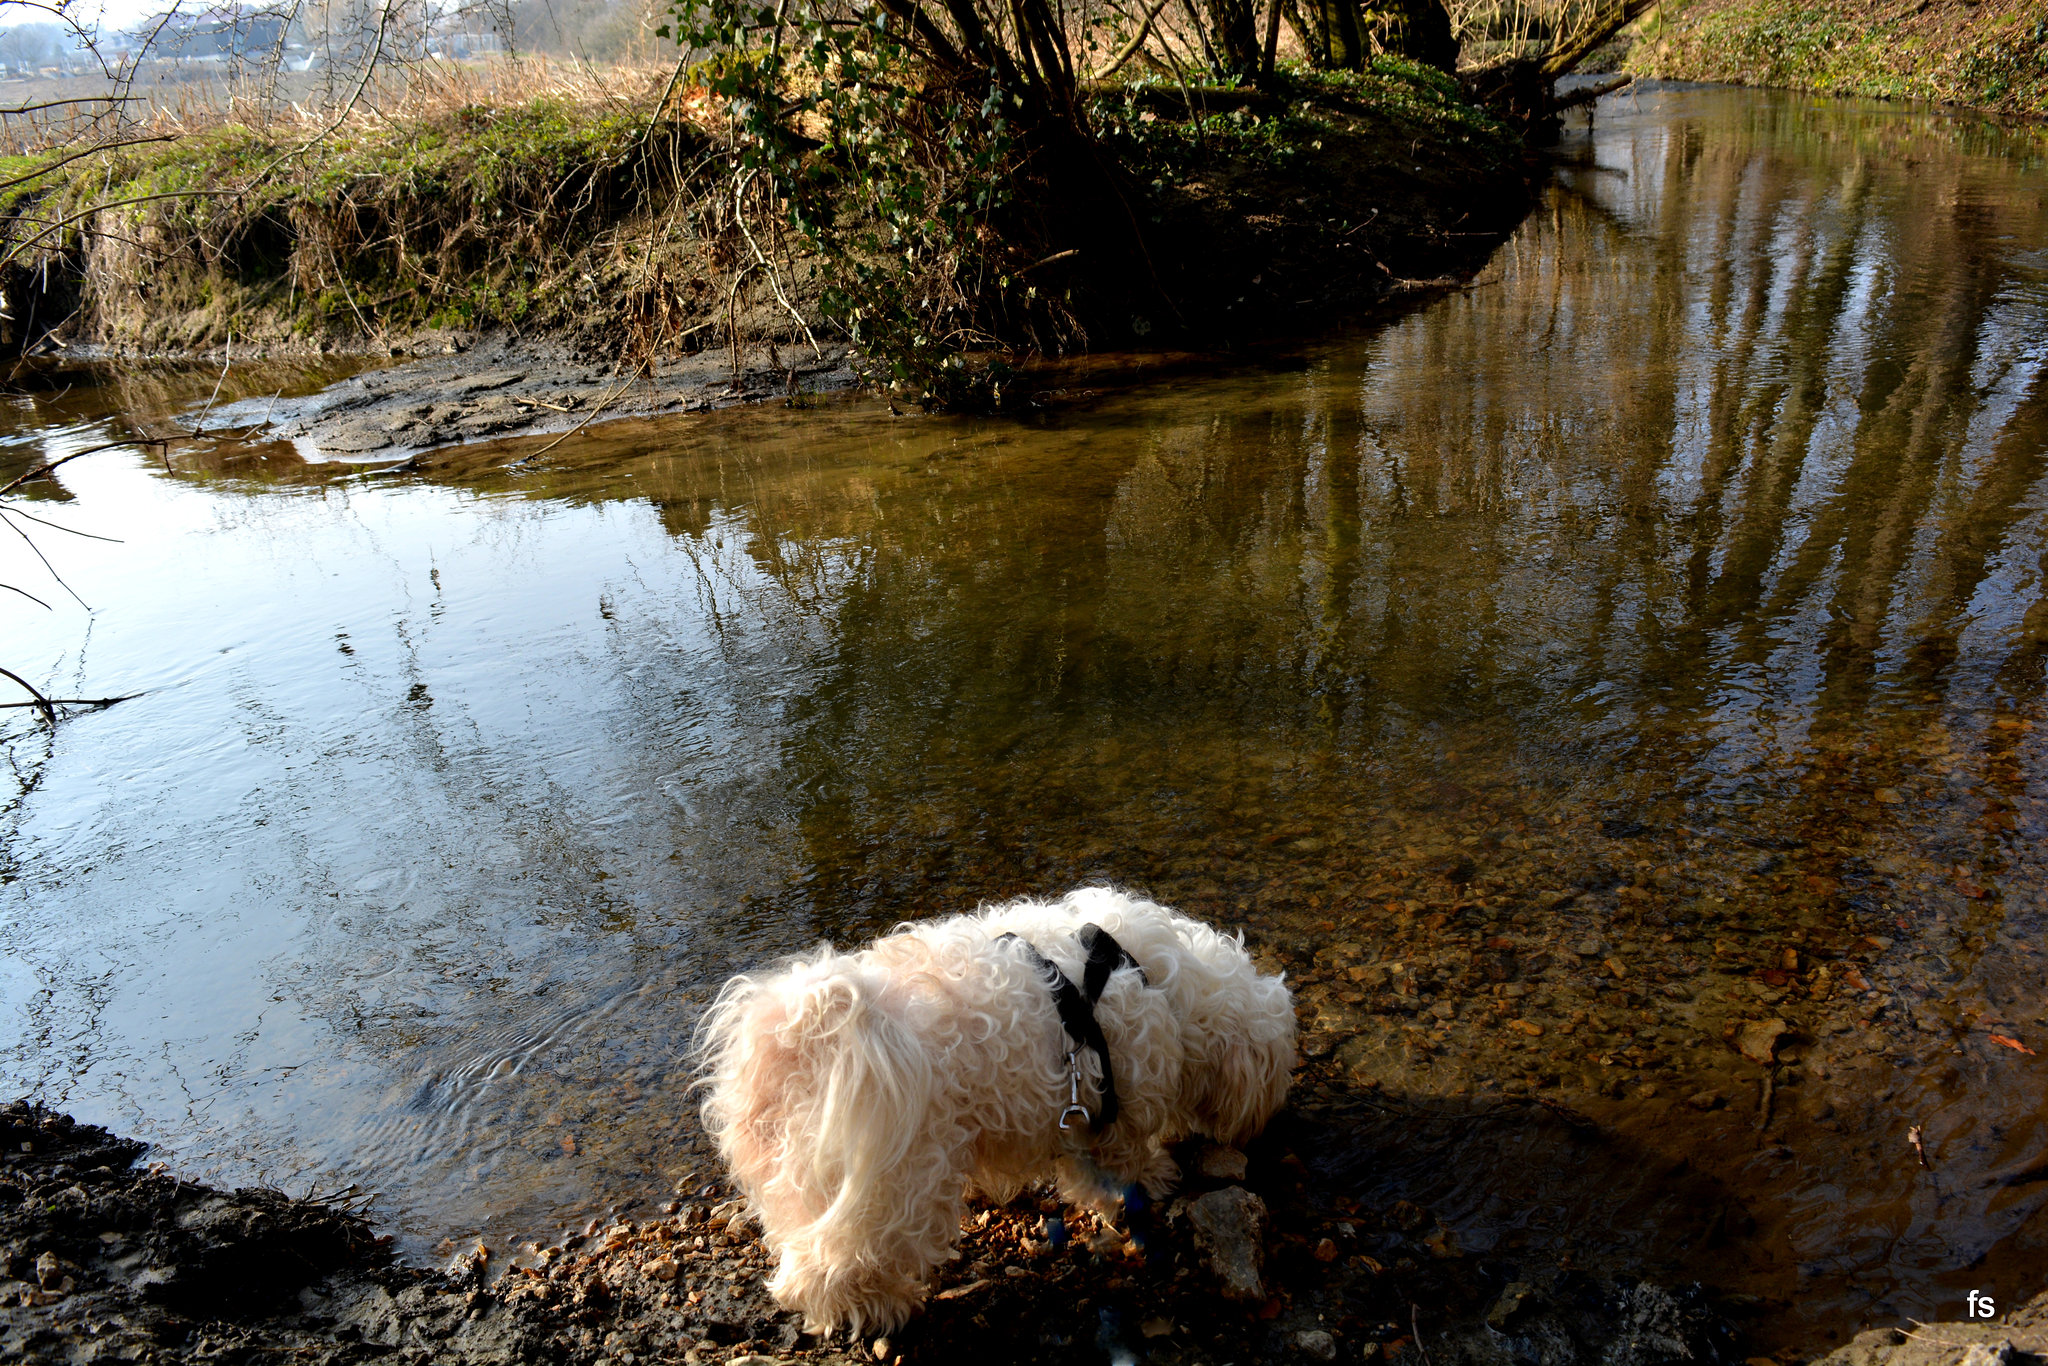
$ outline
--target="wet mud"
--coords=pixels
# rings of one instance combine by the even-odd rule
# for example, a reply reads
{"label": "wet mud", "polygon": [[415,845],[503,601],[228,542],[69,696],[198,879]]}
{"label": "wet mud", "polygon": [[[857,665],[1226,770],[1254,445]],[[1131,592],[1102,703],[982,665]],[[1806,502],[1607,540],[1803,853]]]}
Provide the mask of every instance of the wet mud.
{"label": "wet mud", "polygon": [[166,426],[165,433],[187,443],[198,439],[289,443],[300,459],[361,462],[399,459],[435,448],[485,440],[562,434],[605,420],[704,412],[745,403],[842,391],[860,382],[847,345],[748,348],[736,367],[729,351],[706,351],[636,368],[579,359],[565,346],[502,335],[449,334],[418,344],[419,354],[385,368],[360,372],[308,394],[248,397],[200,412],[191,427]]}

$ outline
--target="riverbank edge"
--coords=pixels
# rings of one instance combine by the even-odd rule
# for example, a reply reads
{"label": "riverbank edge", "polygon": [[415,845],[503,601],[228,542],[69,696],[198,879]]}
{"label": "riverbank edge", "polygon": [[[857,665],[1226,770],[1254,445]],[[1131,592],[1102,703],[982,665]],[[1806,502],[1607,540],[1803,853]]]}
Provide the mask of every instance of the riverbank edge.
{"label": "riverbank edge", "polygon": [[[1385,1265],[1357,1250],[1360,1215],[1305,1208],[1294,1179],[1303,1165],[1283,1140],[1239,1151],[1189,1144],[1184,1195],[1120,1229],[1033,1191],[1001,1207],[975,1206],[962,1226],[961,1257],[944,1269],[924,1315],[888,1338],[817,1338],[766,1295],[770,1262],[741,1206],[720,1183],[692,1178],[651,1217],[596,1223],[548,1248],[472,1248],[441,1270],[405,1265],[343,1199],[330,1204],[263,1190],[218,1191],[141,1160],[145,1146],[22,1101],[0,1111],[0,1360],[205,1361],[282,1357],[323,1362],[548,1362],[571,1366],[629,1366],[638,1361],[773,1363],[1035,1361],[1095,1349],[1163,1365],[1236,1360],[1383,1361],[1398,1366],[1442,1366],[1447,1359],[1507,1362],[1517,1346],[1567,1344],[1583,1361],[1739,1363],[1735,1334],[1702,1292],[1555,1270],[1474,1300],[1470,1259],[1432,1259],[1424,1248],[1440,1231],[1428,1213],[1404,1202],[1386,1213],[1388,1226],[1414,1234],[1416,1256]],[[1198,1200],[1238,1215],[1196,1230],[1186,1209]]]}
{"label": "riverbank edge", "polygon": [[1985,0],[1974,5],[1900,6],[1861,0],[1671,0],[1640,21],[1615,65],[1618,71],[1639,77],[1788,89],[1834,96],[1923,102],[2028,120],[2048,120],[2048,22],[2036,7],[2013,0]]}
{"label": "riverbank edge", "polygon": [[[686,119],[650,124],[608,110],[539,101],[515,109],[456,111],[333,141],[249,195],[207,194],[273,162],[279,138],[222,126],[171,143],[98,154],[0,195],[0,234],[15,239],[109,197],[129,206],[86,215],[61,244],[46,242],[1,271],[9,349],[93,360],[198,360],[440,356],[512,340],[539,359],[625,364],[638,375],[703,355],[741,350],[770,347],[770,369],[789,370],[781,352],[847,340],[825,317],[829,269],[794,241],[725,212],[718,134]],[[995,242],[988,255],[1084,323],[1073,351],[1229,349],[1251,339],[1314,329],[1462,282],[1527,212],[1542,164],[1514,130],[1467,100],[1447,75],[1384,58],[1358,76],[1295,76],[1284,91],[1180,89],[1157,81],[1093,92],[1091,117],[1104,148],[1123,168],[1132,223],[1142,225],[1151,282],[1140,289],[1127,271],[1090,270],[1085,249],[1003,264],[1032,244]],[[749,264],[765,248],[770,269]]]}
{"label": "riverbank edge", "polygon": [[[255,1188],[226,1192],[181,1179],[138,1143],[20,1100],[0,1112],[0,1360],[181,1362],[291,1359],[325,1363],[560,1363],[564,1366],[634,1366],[636,1362],[843,1363],[1046,1359],[1088,1347],[1164,1365],[1231,1360],[1354,1361],[1410,1366],[1550,1360],[1735,1366],[1745,1360],[1740,1336],[1709,1292],[1555,1268],[1493,1286],[1473,1259],[1427,1252],[1444,1235],[1428,1212],[1401,1201],[1386,1212],[1314,1209],[1303,1197],[1286,1116],[1246,1153],[1194,1143],[1180,1150],[1189,1173],[1183,1194],[1139,1224],[1114,1228],[1038,1193],[969,1212],[960,1248],[923,1316],[891,1338],[817,1338],[765,1294],[769,1263],[739,1202],[721,1184],[690,1176],[655,1215],[593,1224],[548,1248],[468,1249],[443,1270],[406,1265],[351,1206],[359,1191],[316,1201]],[[1825,1366],[2022,1366],[2048,1357],[2048,1293],[1993,1322],[1871,1330],[1820,1360]],[[1382,1261],[1360,1251],[1363,1226],[1380,1224],[1379,1256],[1407,1229],[1417,1254]],[[1185,1214],[1196,1201],[1249,1214],[1226,1228]]]}

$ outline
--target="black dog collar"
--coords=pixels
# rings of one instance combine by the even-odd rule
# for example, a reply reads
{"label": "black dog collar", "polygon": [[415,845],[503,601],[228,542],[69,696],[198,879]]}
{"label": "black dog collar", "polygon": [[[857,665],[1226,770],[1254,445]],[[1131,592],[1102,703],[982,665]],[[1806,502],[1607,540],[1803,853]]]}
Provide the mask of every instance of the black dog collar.
{"label": "black dog collar", "polygon": [[1030,942],[1011,932],[998,936],[998,942],[1015,941],[1044,977],[1066,1032],[1077,1044],[1090,1048],[1101,1062],[1102,1082],[1096,1129],[1105,1129],[1116,1120],[1119,1108],[1109,1050],[1092,1010],[1113,972],[1126,966],[1138,970],[1141,980],[1150,986],[1141,966],[1107,931],[1092,923],[1083,926],[1076,937],[1085,954],[1082,986],[1078,986]]}

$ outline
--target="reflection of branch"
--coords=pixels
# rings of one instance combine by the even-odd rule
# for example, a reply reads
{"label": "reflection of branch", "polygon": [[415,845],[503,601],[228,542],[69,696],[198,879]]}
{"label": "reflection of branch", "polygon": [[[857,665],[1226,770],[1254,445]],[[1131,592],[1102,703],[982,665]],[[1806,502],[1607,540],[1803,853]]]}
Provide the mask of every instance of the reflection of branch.
{"label": "reflection of branch", "polygon": [[4,496],[32,480],[43,477],[73,460],[104,451],[132,446],[167,446],[168,442],[162,439],[139,438],[131,441],[109,442],[83,449],[33,467],[0,488],[0,496]]}

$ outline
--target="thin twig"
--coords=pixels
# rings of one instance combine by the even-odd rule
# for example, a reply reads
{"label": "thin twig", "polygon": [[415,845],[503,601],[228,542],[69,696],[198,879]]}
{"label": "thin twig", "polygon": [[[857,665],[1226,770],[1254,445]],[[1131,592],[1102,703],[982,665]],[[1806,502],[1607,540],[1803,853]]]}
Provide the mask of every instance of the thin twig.
{"label": "thin twig", "polygon": [[4,525],[21,538],[55,581],[82,607],[89,611],[90,607],[70,586],[55,569],[30,537],[19,527],[8,521],[0,521],[0,525]]}
{"label": "thin twig", "polygon": [[194,423],[190,435],[195,438],[203,435],[203,425],[231,369],[232,333],[230,329],[224,343],[224,358],[223,369],[201,413]]}
{"label": "thin twig", "polygon": [[23,511],[18,508],[0,505],[0,516],[10,515],[22,518],[48,528],[83,538],[118,544],[123,542],[118,538],[113,538],[85,532],[36,517]]}
{"label": "thin twig", "polygon": [[0,674],[12,680],[32,695],[35,701],[26,705],[36,706],[42,712],[53,730],[58,720],[53,702],[39,690],[19,675],[0,666]]}
{"label": "thin twig", "polygon": [[11,584],[0,583],[0,589],[5,589],[16,593],[42,606],[47,610],[53,610],[48,603],[23,589]]}
{"label": "thin twig", "polygon": [[0,182],[0,190],[4,190],[38,179],[70,163],[102,152],[130,146],[179,140],[177,135],[152,135],[120,141],[97,144],[63,157],[29,173]]}
{"label": "thin twig", "polygon": [[1154,23],[1171,0],[1158,0],[1144,14],[1141,24],[1133,36],[1119,52],[1114,55],[1106,65],[1088,78],[1091,82],[1105,79],[1126,64],[1143,46],[1149,36]]}
{"label": "thin twig", "polygon": [[742,200],[745,189],[752,176],[751,171],[737,186],[735,196],[735,219],[760,266],[765,270],[777,299],[796,322],[813,349],[815,358],[823,360],[823,353],[808,323],[784,294],[774,267],[755,240],[746,222]]}
{"label": "thin twig", "polygon": [[602,396],[587,415],[574,426],[540,449],[510,464],[514,466],[524,465],[546,454],[580,431],[609,407],[616,398],[625,393],[652,365],[653,356],[651,351],[637,370],[618,388]]}

